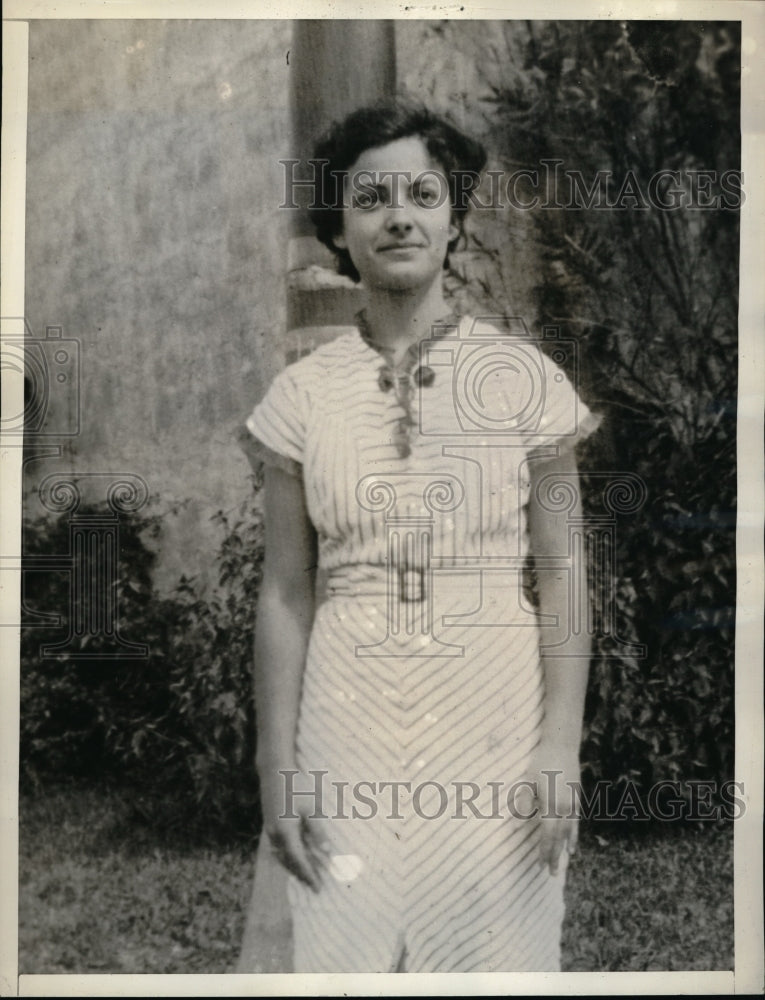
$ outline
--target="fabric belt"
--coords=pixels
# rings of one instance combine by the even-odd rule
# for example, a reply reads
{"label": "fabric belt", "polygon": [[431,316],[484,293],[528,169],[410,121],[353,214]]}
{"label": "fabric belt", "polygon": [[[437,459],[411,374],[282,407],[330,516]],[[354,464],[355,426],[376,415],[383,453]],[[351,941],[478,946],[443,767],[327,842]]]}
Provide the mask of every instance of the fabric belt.
{"label": "fabric belt", "polygon": [[415,567],[407,566],[389,567],[384,565],[354,564],[337,567],[328,572],[326,587],[328,596],[390,596],[393,600],[405,603],[422,603],[428,595],[428,583],[432,570],[427,567]]}
{"label": "fabric belt", "polygon": [[486,592],[496,588],[506,591],[518,583],[518,571],[512,569],[499,573],[486,571],[486,567],[460,567],[432,566],[428,567],[375,565],[371,564],[345,564],[326,571],[326,596],[363,596],[384,597],[389,595],[395,602],[419,604],[430,598],[430,590],[436,586],[441,591],[475,592],[479,586]]}
{"label": "fabric belt", "polygon": [[376,607],[388,606],[394,616],[405,614],[407,621],[429,620],[442,614],[455,615],[464,623],[478,625],[539,627],[538,613],[526,599],[523,592],[522,575],[518,567],[455,566],[405,567],[365,564],[348,564],[326,570],[324,594],[326,599],[338,598],[373,599]]}

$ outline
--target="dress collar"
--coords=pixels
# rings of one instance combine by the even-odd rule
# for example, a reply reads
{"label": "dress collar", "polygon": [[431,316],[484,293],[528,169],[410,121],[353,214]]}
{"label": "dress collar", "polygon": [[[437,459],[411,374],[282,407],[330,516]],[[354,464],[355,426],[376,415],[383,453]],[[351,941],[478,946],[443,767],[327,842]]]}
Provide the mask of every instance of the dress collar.
{"label": "dress collar", "polygon": [[362,340],[366,345],[377,353],[385,363],[385,367],[392,372],[405,373],[410,372],[415,366],[419,364],[421,344],[427,340],[439,340],[459,327],[461,317],[455,313],[451,313],[437,320],[433,325],[435,332],[428,336],[423,337],[409,345],[405,353],[398,363],[393,364],[392,359],[393,352],[391,348],[378,344],[372,337],[365,310],[361,309],[354,317]]}
{"label": "dress collar", "polygon": [[392,364],[392,350],[375,343],[371,336],[365,313],[362,309],[355,317],[363,345],[377,354],[382,363],[378,370],[378,386],[383,393],[394,396],[402,413],[392,426],[392,441],[401,459],[407,459],[411,453],[412,439],[416,423],[412,408],[412,402],[418,388],[429,389],[434,383],[437,375],[428,365],[420,365],[420,345],[429,339],[433,340],[440,339],[459,327],[460,318],[452,314],[437,321],[435,334],[412,343],[398,363]]}

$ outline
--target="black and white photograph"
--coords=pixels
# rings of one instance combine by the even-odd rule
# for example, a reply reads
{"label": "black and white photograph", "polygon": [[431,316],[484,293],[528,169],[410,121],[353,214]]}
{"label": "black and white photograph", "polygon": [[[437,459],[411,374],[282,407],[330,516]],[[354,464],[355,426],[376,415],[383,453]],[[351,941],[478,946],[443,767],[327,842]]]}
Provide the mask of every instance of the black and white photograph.
{"label": "black and white photograph", "polygon": [[763,299],[762,10],[746,2],[569,5],[239,8],[188,3],[41,5],[19,0],[6,6],[3,83],[2,418],[3,868],[2,995],[265,995],[730,993],[763,991],[762,903]]}

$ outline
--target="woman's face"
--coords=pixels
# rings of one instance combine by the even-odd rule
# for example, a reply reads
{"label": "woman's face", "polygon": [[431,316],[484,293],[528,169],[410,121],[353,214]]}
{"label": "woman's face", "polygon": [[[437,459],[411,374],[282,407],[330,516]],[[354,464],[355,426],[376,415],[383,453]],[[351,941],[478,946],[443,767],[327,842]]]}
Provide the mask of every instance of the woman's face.
{"label": "woman's face", "polygon": [[364,151],[349,170],[343,212],[343,232],[333,240],[338,247],[346,248],[366,287],[396,291],[413,290],[431,284],[440,277],[450,241],[458,235],[458,229],[452,222],[448,188],[443,170],[432,160],[421,138],[412,136]]}

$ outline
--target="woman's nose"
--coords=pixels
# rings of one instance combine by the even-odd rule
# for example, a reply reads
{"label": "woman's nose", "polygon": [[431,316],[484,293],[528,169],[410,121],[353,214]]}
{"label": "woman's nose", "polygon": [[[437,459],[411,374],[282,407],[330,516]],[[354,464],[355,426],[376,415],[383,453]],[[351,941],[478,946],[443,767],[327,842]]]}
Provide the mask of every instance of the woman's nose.
{"label": "woman's nose", "polygon": [[386,219],[386,228],[391,232],[401,233],[402,232],[409,232],[412,228],[412,221],[406,208],[404,207],[397,207],[399,208],[389,210]]}

